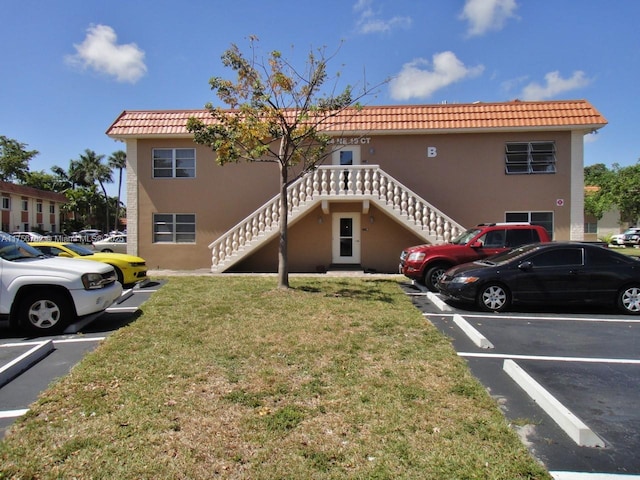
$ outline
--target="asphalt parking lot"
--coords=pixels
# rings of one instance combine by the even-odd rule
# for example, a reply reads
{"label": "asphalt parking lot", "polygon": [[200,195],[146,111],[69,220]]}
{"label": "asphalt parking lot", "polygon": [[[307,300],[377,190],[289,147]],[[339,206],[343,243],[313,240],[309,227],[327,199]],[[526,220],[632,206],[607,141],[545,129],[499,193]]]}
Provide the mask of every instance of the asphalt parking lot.
{"label": "asphalt parking lot", "polygon": [[161,287],[163,282],[151,281],[142,286],[138,286],[124,293],[120,302],[111,306],[100,316],[89,322],[81,321],[71,326],[61,335],[49,337],[26,338],[20,336],[4,322],[0,322],[0,439],[4,436],[6,431],[17,418],[27,412],[28,408],[50,384],[65,375],[88,353],[93,350],[111,333],[135,320],[139,313],[139,306]]}
{"label": "asphalt parking lot", "polygon": [[429,321],[450,338],[458,354],[466,360],[473,373],[485,386],[535,457],[543,463],[556,479],[601,478],[640,478],[640,410],[637,403],[640,393],[640,317],[620,315],[614,310],[523,310],[500,314],[485,314],[466,306],[446,304],[437,296],[408,281],[402,287]]}
{"label": "asphalt parking lot", "polygon": [[[507,314],[485,314],[460,305],[450,305],[408,281],[400,284],[426,318],[449,338],[458,354],[466,360],[473,373],[485,386],[535,457],[541,461],[557,480],[631,479],[640,477],[640,411],[637,405],[640,391],[640,318],[603,310],[549,312],[544,310],[511,312]],[[139,313],[139,306],[162,286],[162,282],[152,281],[143,287],[134,289],[122,302],[111,307],[101,316],[89,324],[77,324],[70,333],[54,337],[30,338],[19,337],[5,325],[0,322],[0,368],[27,354],[34,356],[28,368],[0,388],[0,439],[10,426],[50,384],[66,374],[89,352],[111,333],[135,320]]]}

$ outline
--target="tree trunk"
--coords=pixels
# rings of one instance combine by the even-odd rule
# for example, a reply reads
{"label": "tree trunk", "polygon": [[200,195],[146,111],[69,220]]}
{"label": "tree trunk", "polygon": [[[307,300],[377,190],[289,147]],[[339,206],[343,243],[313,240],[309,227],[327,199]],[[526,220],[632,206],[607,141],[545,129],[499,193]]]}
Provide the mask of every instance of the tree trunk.
{"label": "tree trunk", "polygon": [[284,154],[286,149],[283,136],[280,146],[280,160],[279,164],[280,168],[280,232],[279,245],[278,268],[278,287],[284,289],[289,289],[288,254],[288,198],[287,194],[288,176],[288,169]]}

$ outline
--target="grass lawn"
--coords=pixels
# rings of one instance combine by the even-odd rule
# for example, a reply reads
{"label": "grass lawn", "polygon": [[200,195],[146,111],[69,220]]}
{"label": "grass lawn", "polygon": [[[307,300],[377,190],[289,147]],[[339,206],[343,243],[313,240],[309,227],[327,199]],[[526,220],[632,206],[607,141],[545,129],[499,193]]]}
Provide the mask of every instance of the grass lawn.
{"label": "grass lawn", "polygon": [[617,247],[611,247],[611,248],[620,253],[622,253],[631,256],[640,256],[640,248],[627,247],[623,248]]}
{"label": "grass lawn", "polygon": [[174,277],[142,307],[142,314],[135,322],[111,335],[67,375],[49,388],[0,444],[0,478],[153,479],[551,479],[545,469],[531,457],[496,405],[443,336],[423,318],[393,279],[291,278],[291,290],[277,290],[275,277],[216,277]]}

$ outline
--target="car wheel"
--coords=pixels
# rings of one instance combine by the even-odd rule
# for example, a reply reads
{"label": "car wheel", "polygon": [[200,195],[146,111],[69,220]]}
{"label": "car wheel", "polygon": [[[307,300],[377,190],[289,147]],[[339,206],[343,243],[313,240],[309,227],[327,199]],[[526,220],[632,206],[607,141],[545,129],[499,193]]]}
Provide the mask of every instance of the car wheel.
{"label": "car wheel", "polygon": [[477,304],[482,310],[492,312],[500,312],[506,310],[510,303],[510,294],[506,288],[500,284],[492,283],[484,286],[480,289],[477,300]]}
{"label": "car wheel", "polygon": [[444,265],[436,265],[427,269],[425,275],[424,280],[424,284],[429,290],[433,292],[437,292],[437,284],[439,279],[441,278],[448,267]]}
{"label": "car wheel", "polygon": [[618,297],[618,306],[623,312],[636,315],[640,314],[640,285],[634,285],[625,287],[619,292]]}
{"label": "car wheel", "polygon": [[102,249],[101,252],[109,253],[113,253],[113,250],[112,250],[108,248],[104,248],[106,249]]}
{"label": "car wheel", "polygon": [[53,334],[61,332],[65,326],[75,319],[75,315],[68,299],[62,294],[57,291],[46,291],[42,292],[33,292],[29,293],[22,299],[19,314],[19,320],[21,325],[27,330],[32,333],[41,334]]}

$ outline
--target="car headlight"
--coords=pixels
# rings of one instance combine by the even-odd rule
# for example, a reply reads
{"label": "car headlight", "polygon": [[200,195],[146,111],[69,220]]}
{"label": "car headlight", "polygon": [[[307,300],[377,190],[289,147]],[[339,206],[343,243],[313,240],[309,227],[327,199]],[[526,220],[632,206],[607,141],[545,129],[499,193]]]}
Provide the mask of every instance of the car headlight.
{"label": "car headlight", "polygon": [[86,290],[100,289],[103,288],[105,283],[102,275],[98,273],[87,273],[82,276],[82,282]]}
{"label": "car headlight", "polygon": [[414,252],[410,254],[409,255],[407,261],[412,262],[417,262],[422,261],[425,257],[425,253],[423,252]]}
{"label": "car headlight", "polygon": [[466,284],[474,283],[475,282],[479,280],[479,278],[478,277],[470,276],[457,276],[459,277],[454,277],[451,281],[451,283]]}

